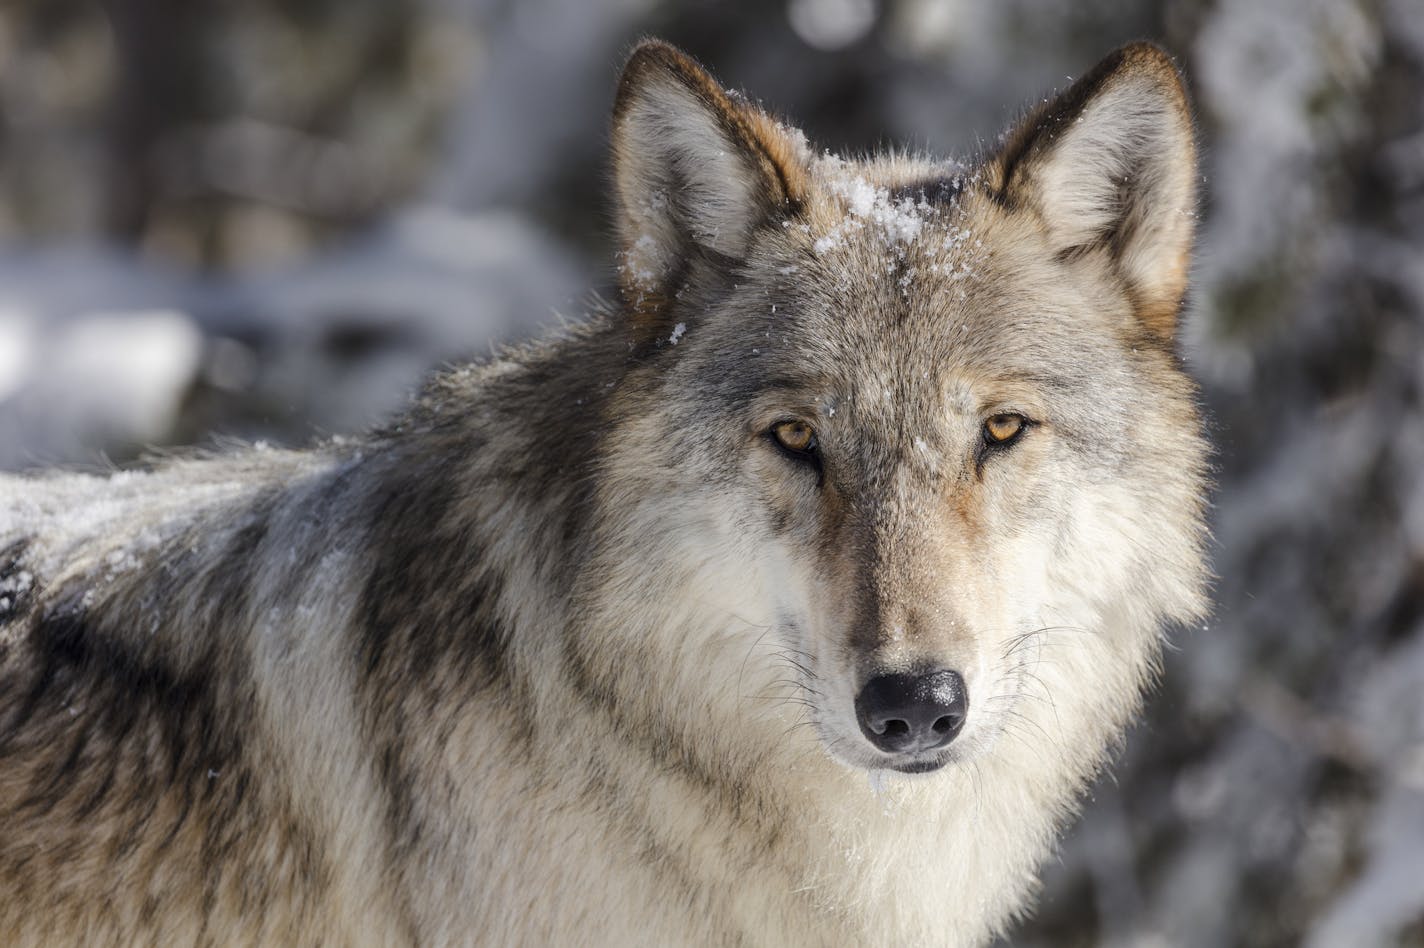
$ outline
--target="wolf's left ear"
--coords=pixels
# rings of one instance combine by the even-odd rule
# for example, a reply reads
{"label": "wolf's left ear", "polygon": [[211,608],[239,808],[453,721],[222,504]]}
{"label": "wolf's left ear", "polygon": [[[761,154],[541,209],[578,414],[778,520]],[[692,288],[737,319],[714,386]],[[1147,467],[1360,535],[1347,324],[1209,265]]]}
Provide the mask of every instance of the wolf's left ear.
{"label": "wolf's left ear", "polygon": [[744,260],[754,230],[775,218],[792,215],[805,196],[804,143],[756,107],[735,99],[686,54],[661,41],[645,41],[631,54],[620,80],[612,123],[613,162],[623,263],[621,280],[625,298],[640,316],[651,319],[670,295],[692,257],[707,252],[732,260]]}
{"label": "wolf's left ear", "polygon": [[1196,213],[1194,129],[1183,79],[1169,56],[1154,44],[1136,43],[1113,52],[1056,99],[1036,109],[1011,135],[988,167],[999,196],[1009,207],[1023,207],[1036,213],[1060,258],[1095,250],[1105,251],[1124,283],[1144,328],[1165,341],[1171,339],[1186,287]]}

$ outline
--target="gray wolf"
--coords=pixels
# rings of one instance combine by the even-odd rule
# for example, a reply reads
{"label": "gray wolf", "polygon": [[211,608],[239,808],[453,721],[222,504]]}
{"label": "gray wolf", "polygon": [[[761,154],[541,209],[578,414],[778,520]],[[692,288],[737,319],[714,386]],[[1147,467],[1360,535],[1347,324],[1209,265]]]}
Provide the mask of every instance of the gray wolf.
{"label": "gray wolf", "polygon": [[0,483],[0,929],[9,943],[981,945],[1025,910],[1040,863],[1154,677],[1163,628],[1204,612],[1204,448],[1191,385],[1173,353],[1195,222],[1193,127],[1179,72],[1149,44],[1119,49],[968,166],[899,154],[852,161],[824,154],[671,47],[647,41],[629,58],[611,124],[623,299],[560,335],[435,377],[406,413],[376,432],[299,451],[254,448],[160,461],[135,472],[14,476]]}

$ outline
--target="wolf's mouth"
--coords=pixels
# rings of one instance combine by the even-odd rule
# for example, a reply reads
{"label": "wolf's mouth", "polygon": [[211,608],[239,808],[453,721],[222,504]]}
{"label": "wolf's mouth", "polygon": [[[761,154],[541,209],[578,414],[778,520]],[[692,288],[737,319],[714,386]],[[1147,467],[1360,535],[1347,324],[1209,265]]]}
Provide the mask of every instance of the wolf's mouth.
{"label": "wolf's mouth", "polygon": [[905,774],[926,774],[942,769],[948,761],[947,756],[920,760],[912,760],[891,764],[886,768]]}

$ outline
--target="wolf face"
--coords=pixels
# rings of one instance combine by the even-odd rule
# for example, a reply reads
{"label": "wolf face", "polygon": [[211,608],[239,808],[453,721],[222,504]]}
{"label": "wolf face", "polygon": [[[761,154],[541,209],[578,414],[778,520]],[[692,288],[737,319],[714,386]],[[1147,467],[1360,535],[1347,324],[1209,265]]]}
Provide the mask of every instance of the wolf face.
{"label": "wolf face", "polygon": [[[651,42],[633,54],[620,89],[613,132],[623,258],[622,291],[635,323],[630,347],[640,365],[620,387],[611,469],[662,473],[612,506],[642,511],[621,527],[652,552],[668,589],[712,575],[717,585],[689,592],[689,631],[734,615],[745,623],[739,679],[759,655],[774,655],[763,686],[802,708],[824,750],[850,767],[925,772],[988,754],[1001,734],[1049,718],[1062,733],[1118,727],[1155,662],[1159,624],[1200,614],[1203,452],[1190,384],[1175,363],[1172,338],[1184,293],[1195,214],[1193,130],[1179,73],[1155,46],[1127,46],[1020,124],[997,152],[970,166],[899,156],[857,162],[813,153],[803,136],[728,93],[674,48]],[[746,689],[706,671],[698,714],[733,714]],[[698,544],[675,540],[689,523],[701,525]]]}

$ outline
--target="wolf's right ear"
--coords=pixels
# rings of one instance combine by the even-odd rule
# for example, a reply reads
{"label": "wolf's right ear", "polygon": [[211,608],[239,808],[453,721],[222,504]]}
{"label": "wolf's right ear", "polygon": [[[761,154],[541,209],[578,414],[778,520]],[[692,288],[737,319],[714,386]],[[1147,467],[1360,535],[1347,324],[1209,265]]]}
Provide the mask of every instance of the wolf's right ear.
{"label": "wolf's right ear", "polygon": [[1007,205],[1036,213],[1054,251],[1061,256],[1100,252],[1125,286],[1143,329],[1163,340],[1171,339],[1185,290],[1196,215],[1194,127],[1182,78],[1169,56],[1155,45],[1137,42],[1113,52],[1057,98],[1035,110],[1008,137],[998,155],[988,165],[998,197]]}
{"label": "wolf's right ear", "polygon": [[624,68],[613,113],[612,146],[622,260],[621,281],[624,297],[638,319],[655,320],[693,256],[708,253],[732,260],[744,259],[754,230],[776,218],[794,214],[805,196],[805,143],[755,106],[736,100],[690,57],[666,43],[649,39],[636,48]]}

